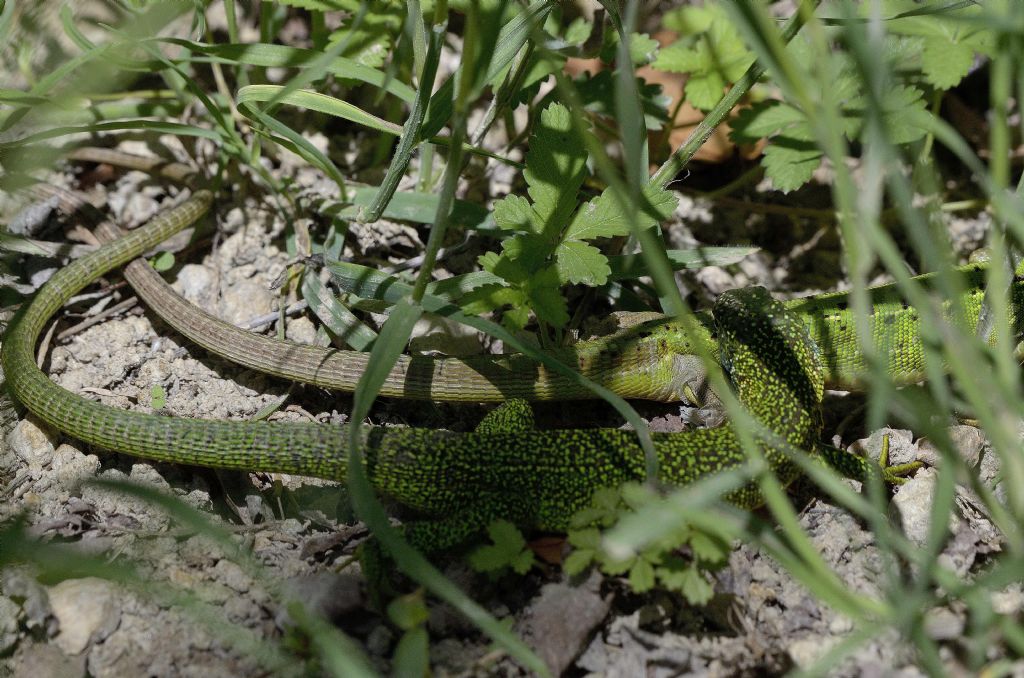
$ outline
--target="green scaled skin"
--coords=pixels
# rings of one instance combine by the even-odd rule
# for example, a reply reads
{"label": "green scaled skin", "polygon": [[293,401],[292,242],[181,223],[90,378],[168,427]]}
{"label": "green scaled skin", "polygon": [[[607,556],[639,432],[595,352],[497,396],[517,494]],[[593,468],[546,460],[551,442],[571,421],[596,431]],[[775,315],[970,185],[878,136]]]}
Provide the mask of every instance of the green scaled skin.
{"label": "green scaled skin", "polygon": [[[563,531],[576,511],[586,505],[595,490],[645,478],[645,457],[634,433],[612,429],[535,431],[522,404],[512,404],[489,416],[477,432],[466,434],[415,428],[361,427],[367,472],[372,483],[383,494],[419,512],[426,519],[409,527],[410,538],[420,546],[437,550],[458,544],[499,516],[523,526]],[[41,329],[65,301],[98,276],[134,258],[200,217],[211,203],[210,193],[199,190],[191,200],[126,236],[74,262],[57,273],[10,324],[0,355],[10,392],[39,419],[83,441],[116,451],[159,461],[252,471],[288,473],[343,480],[347,463],[347,428],[303,423],[216,421],[175,418],[117,410],[75,395],[54,384],[36,367],[33,352]],[[816,447],[821,425],[819,408],[824,380],[816,347],[799,317],[758,287],[724,294],[713,309],[723,365],[749,411],[787,444],[807,450]],[[725,427],[654,436],[662,482],[679,486],[747,461],[734,429]],[[786,484],[798,474],[789,456],[767,440],[756,439],[761,453]],[[754,507],[761,501],[754,487],[743,488],[728,498],[741,506]],[[865,461],[848,462],[856,474],[867,468]]]}
{"label": "green scaled skin", "polygon": [[[867,386],[868,360],[858,341],[856,315],[850,307],[849,292],[835,292],[782,302],[786,309],[798,315],[822,355],[822,366],[826,388],[859,392]],[[921,382],[926,378],[925,349],[919,310],[907,304],[894,283],[869,289],[870,308],[866,316],[866,333],[888,379],[899,385]],[[713,321],[707,314],[697,313],[702,329],[695,339],[688,337],[679,323],[662,318],[649,319],[624,332],[618,342],[638,351],[656,344],[662,356],[646,377],[645,387],[652,392],[660,388],[673,393],[692,392],[698,395],[697,402],[702,402],[707,390],[703,368],[691,360],[697,341],[714,353],[718,347],[713,338]],[[953,270],[962,291],[956,305],[947,299],[941,302],[942,315],[952,324],[971,334],[980,334],[987,264],[973,263]],[[1009,292],[1009,325],[1013,337],[1024,337],[1024,267],[1023,263],[1017,271]],[[933,289],[937,274],[923,274],[913,279],[935,298],[942,298]],[[1019,360],[1024,357],[1024,346],[1018,346],[1015,352]],[[608,343],[615,344],[614,336]]]}
{"label": "green scaled skin", "polygon": [[[500,422],[485,420],[478,432],[452,435],[434,455],[423,447],[434,441],[396,437],[374,440],[378,430],[370,434],[367,467],[372,482],[382,492],[434,519],[410,525],[409,534],[415,543],[436,547],[456,544],[497,518],[506,518],[522,526],[561,532],[568,528],[572,515],[588,505],[595,490],[645,478],[645,456],[633,432],[609,429],[530,431],[531,418],[522,401],[512,401],[489,415]],[[716,303],[714,313],[725,365],[742,403],[776,435],[795,448],[814,449],[821,429],[820,404],[823,388],[820,359],[801,322],[762,288],[750,288],[726,293]],[[731,425],[682,433],[653,434],[659,465],[659,481],[669,485],[684,485],[748,461],[738,437]],[[788,455],[766,440],[754,438],[769,465],[785,485],[799,475]],[[762,501],[755,485],[748,485],[727,498],[741,507],[757,507]],[[850,465],[861,478],[868,464],[850,454]],[[500,432],[501,427],[514,428],[514,432]],[[416,428],[399,430],[414,435]]]}

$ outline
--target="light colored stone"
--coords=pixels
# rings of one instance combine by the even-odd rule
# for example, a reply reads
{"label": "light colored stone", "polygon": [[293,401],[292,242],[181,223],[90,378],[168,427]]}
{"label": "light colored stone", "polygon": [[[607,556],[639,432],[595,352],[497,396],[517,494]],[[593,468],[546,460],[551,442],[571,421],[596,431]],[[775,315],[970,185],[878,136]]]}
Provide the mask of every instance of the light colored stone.
{"label": "light colored stone", "polygon": [[207,266],[198,264],[186,264],[181,268],[175,281],[172,286],[181,296],[204,309],[209,311],[213,309],[216,296],[215,285],[217,276],[214,270]]}
{"label": "light colored stone", "polygon": [[[972,426],[956,425],[947,429],[955,449],[970,467],[974,467],[978,465],[985,442],[984,436],[980,430]],[[918,458],[930,466],[938,466],[941,462],[941,454],[934,442],[927,438],[922,438],[918,443]]]}
{"label": "light colored stone", "polygon": [[286,324],[286,338],[291,341],[302,344],[313,345],[316,343],[316,329],[312,321],[305,317],[297,317],[299,318],[289,319]]}
{"label": "light colored stone", "polygon": [[250,589],[252,582],[249,576],[245,574],[237,564],[227,559],[220,559],[213,569],[220,582],[239,593],[245,593]]}
{"label": "light colored stone", "polygon": [[40,476],[43,469],[51,463],[57,438],[56,434],[51,432],[37,424],[32,417],[20,421],[11,432],[8,437],[8,443],[13,452],[28,466],[31,473],[36,477]]}
{"label": "light colored stone", "polygon": [[59,630],[54,641],[66,655],[79,655],[93,642],[101,641],[117,628],[120,620],[119,606],[115,600],[114,587],[102,579],[90,578],[66,580],[50,588],[48,592],[51,608],[59,623]]}
{"label": "light colored stone", "polygon": [[[923,546],[927,540],[934,500],[938,471],[930,468],[921,470],[912,478],[898,488],[892,500],[892,509],[896,512],[906,536],[917,545]],[[950,514],[950,525],[953,530],[959,520],[956,516]]]}
{"label": "light colored stone", "polygon": [[67,657],[59,648],[52,644],[41,642],[24,642],[19,646],[11,660],[12,670],[10,674],[12,678],[77,678],[86,676],[85,656],[77,657]]}
{"label": "light colored stone", "polygon": [[74,490],[78,488],[82,482],[94,476],[100,469],[100,459],[94,455],[86,455],[77,449],[67,444],[61,444],[54,453],[52,465],[58,482],[67,489]]}
{"label": "light colored stone", "polygon": [[917,448],[913,442],[912,432],[908,430],[890,428],[886,427],[873,432],[868,438],[858,440],[851,444],[849,450],[852,452],[875,461],[879,459],[881,453],[883,439],[887,434],[889,438],[889,464],[900,464],[909,463],[917,460],[918,454]]}
{"label": "light colored stone", "polygon": [[835,635],[842,635],[851,632],[854,628],[854,624],[852,619],[844,615],[837,615],[829,622],[829,631]]}
{"label": "light colored stone", "polygon": [[[554,675],[561,675],[586,648],[589,637],[607,616],[611,607],[611,598],[601,594],[602,575],[593,570],[585,582],[577,584],[562,582],[545,584],[517,622],[516,630],[534,649]],[[662,616],[663,610],[657,610],[655,616]]]}
{"label": "light colored stone", "polygon": [[146,485],[153,489],[166,493],[170,493],[171,487],[167,481],[153,466],[148,463],[133,464],[130,472],[129,479],[132,482]]}
{"label": "light colored stone", "polygon": [[0,656],[5,655],[9,649],[13,647],[19,640],[18,625],[19,606],[10,599],[0,595]]}
{"label": "light colored stone", "polygon": [[836,637],[822,636],[810,636],[793,641],[787,648],[787,653],[797,667],[806,668],[812,665],[823,656],[840,640]]}
{"label": "light colored stone", "polygon": [[1024,594],[1020,584],[1016,584],[1005,590],[991,593],[991,601],[993,609],[997,614],[1012,616],[1018,614],[1024,607]]}
{"label": "light colored stone", "polygon": [[482,350],[478,333],[468,326],[440,317],[426,317],[418,320],[413,329],[409,345],[410,350],[414,352],[437,352],[454,356],[465,356],[479,354]]}
{"label": "light colored stone", "polygon": [[965,620],[948,608],[941,607],[930,610],[925,619],[925,629],[930,638],[936,640],[955,640],[962,636],[965,626]]}
{"label": "light colored stone", "polygon": [[252,280],[244,280],[226,289],[223,294],[220,303],[220,314],[226,321],[236,325],[242,325],[254,317],[264,315],[272,311],[275,297],[266,287]]}

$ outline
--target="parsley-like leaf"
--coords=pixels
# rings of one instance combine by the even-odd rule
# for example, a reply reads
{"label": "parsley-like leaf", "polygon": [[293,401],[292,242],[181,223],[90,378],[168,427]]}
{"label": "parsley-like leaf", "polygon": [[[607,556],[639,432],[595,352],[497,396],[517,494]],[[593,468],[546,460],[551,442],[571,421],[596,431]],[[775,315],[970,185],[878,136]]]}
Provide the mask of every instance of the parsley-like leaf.
{"label": "parsley-like leaf", "polygon": [[488,534],[493,543],[477,548],[469,557],[469,565],[479,572],[492,572],[510,567],[519,574],[523,574],[534,565],[534,554],[526,548],[526,541],[516,526],[505,520],[495,520],[488,528]]}
{"label": "parsley-like leaf", "polygon": [[[622,209],[620,202],[609,188],[581,208],[575,216],[566,231],[564,238],[574,240],[587,240],[596,238],[628,235],[631,231],[629,223]],[[671,215],[677,204],[677,197],[670,192],[647,184],[643,190],[644,197],[653,207],[658,215],[658,221],[666,219]],[[636,215],[640,229],[648,228],[657,222],[646,213],[642,212]]]}
{"label": "parsley-like leaf", "polygon": [[658,70],[688,74],[685,90],[687,102],[702,110],[710,110],[721,98],[726,86],[738,80],[754,61],[754,56],[746,47],[739,33],[724,10],[718,5],[710,5],[703,7],[684,7],[671,14],[671,18],[665,20],[665,24],[678,30],[684,37],[660,51],[652,67]]}
{"label": "parsley-like leaf", "polygon": [[558,279],[564,283],[585,284],[593,286],[602,285],[606,282],[611,271],[607,259],[596,247],[580,241],[565,241],[559,245],[555,252]]}
{"label": "parsley-like leaf", "polygon": [[585,176],[587,155],[582,142],[573,128],[572,118],[567,108],[556,102],[542,111],[538,127],[533,135],[526,158],[526,168],[524,172],[528,192],[533,202],[534,217],[532,230],[541,235],[559,231],[576,206],[576,196]]}

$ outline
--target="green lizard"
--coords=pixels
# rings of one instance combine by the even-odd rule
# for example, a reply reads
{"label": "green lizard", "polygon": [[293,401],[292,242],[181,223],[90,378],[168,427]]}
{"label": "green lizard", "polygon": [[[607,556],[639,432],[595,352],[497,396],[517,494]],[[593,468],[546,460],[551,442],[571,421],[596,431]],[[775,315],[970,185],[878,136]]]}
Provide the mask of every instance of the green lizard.
{"label": "green lizard", "polygon": [[[431,429],[360,426],[367,472],[377,491],[421,513],[427,519],[410,526],[410,539],[436,550],[456,544],[500,516],[524,526],[561,531],[596,489],[644,478],[645,456],[633,432],[612,429],[528,431],[520,406],[512,405],[490,418],[476,433],[455,433]],[[219,421],[184,419],[122,411],[86,399],[58,387],[37,368],[33,354],[39,333],[51,315],[72,295],[103,273],[134,258],[202,215],[212,202],[210,192],[198,191],[189,201],[122,238],[62,268],[11,321],[0,354],[10,392],[39,419],[79,439],[112,450],[154,460],[240,470],[278,472],[338,479],[345,476],[347,427],[297,423]],[[762,287],[723,294],[713,310],[723,364],[742,402],[773,434],[754,438],[769,467],[787,484],[798,474],[786,447],[817,450],[824,458],[851,475],[863,476],[871,465],[864,459],[818,445],[823,376],[819,354],[799,317],[771,298]],[[678,485],[742,464],[748,459],[732,426],[654,436],[661,482]],[[735,490],[727,499],[741,506],[754,507],[761,501],[755,485]]]}

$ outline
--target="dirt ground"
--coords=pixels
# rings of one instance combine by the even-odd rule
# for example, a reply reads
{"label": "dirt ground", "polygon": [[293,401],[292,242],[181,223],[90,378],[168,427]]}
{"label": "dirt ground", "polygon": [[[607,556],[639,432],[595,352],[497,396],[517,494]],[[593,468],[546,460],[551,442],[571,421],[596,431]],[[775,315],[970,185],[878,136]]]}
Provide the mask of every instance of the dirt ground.
{"label": "dirt ground", "polygon": [[[90,576],[44,586],[22,569],[0,571],[0,672],[17,676],[258,675],[282,670],[253,649],[289,641],[286,601],[292,596],[311,603],[358,641],[379,669],[386,672],[400,633],[371,608],[353,551],[367,535],[352,519],[343,488],[324,481],[151,464],[92,448],[9,415],[0,452],[0,520],[23,515],[32,535],[135,566],[153,587],[123,587]],[[523,579],[491,581],[456,562],[446,572],[498,617],[509,620],[556,672],[594,676],[764,675],[807,666],[854,631],[850,619],[822,605],[767,555],[746,545],[737,547],[716,582],[717,595],[706,608],[695,608],[667,593],[632,595],[623,581],[593,573],[571,582],[555,567],[534,570]],[[270,418],[340,423],[350,407],[350,397],[287,384],[237,367],[195,348],[138,304],[98,324],[51,343],[46,370],[59,385],[113,407],[151,412],[154,385],[167,393],[162,412],[176,416],[244,420],[287,395],[284,405]],[[751,242],[765,249],[734,266],[679,276],[684,290],[692,290],[697,304],[725,289],[757,283],[784,297],[832,288],[838,281],[817,274],[824,269],[841,277],[835,227],[812,219],[788,220],[783,241],[771,217],[712,205],[684,194],[674,219],[663,227],[673,247]],[[290,262],[282,236],[286,225],[262,196],[238,190],[225,193],[216,207],[219,233],[172,270],[176,288],[195,303],[240,325],[292,301],[271,288]],[[864,524],[823,500],[803,497],[801,523],[828,564],[847,586],[871,596],[897,564],[883,553]],[[431,601],[428,626],[436,675],[522,675],[520,670],[450,608]],[[83,483],[95,478],[131,480],[174,495],[232,533],[258,563],[256,570],[243,567],[217,544],[180,526],[163,511],[138,499]],[[138,225],[174,199],[177,189],[130,171],[88,188],[90,198],[126,225]],[[952,537],[941,557],[962,576],[969,576],[1001,547],[997,534],[965,489],[959,498]],[[374,423],[467,429],[483,415],[483,407],[380,401],[370,417]],[[923,675],[909,649],[895,634],[881,634],[858,647],[835,675]],[[349,255],[396,262],[420,245],[426,230],[396,223],[353,228]],[[908,535],[924,540],[936,472],[926,468],[897,490],[890,507]],[[940,643],[950,672],[958,671],[958,641],[966,611],[954,606],[935,609],[929,631]],[[986,441],[976,428],[950,423],[958,447],[991,479],[998,473]],[[567,403],[544,408],[543,425],[578,426],[613,416],[599,406]],[[284,154],[273,169],[311,195],[333,188]],[[893,462],[929,457],[929,443],[898,429],[891,432]],[[986,223],[984,216],[952,222],[965,255],[981,241]],[[679,406],[644,406],[641,411],[661,428],[681,428]],[[131,294],[120,288],[74,306],[82,316],[94,315]],[[855,426],[838,440],[878,454],[882,432],[858,432]],[[313,323],[299,316],[288,320],[284,332],[292,341],[317,341]],[[490,196],[507,193],[511,176],[481,171],[484,186],[468,187]],[[999,594],[998,610],[1021,610],[1024,596],[1018,584]],[[91,168],[79,166],[55,174],[54,181],[79,189]],[[32,282],[38,286],[60,262],[34,260]],[[787,198],[807,205],[825,195],[821,186]],[[444,262],[454,273],[473,263],[472,251]],[[826,405],[841,414],[856,407],[838,393]],[[165,588],[189,590],[195,600],[181,605]],[[291,669],[298,674],[310,669],[292,656]],[[443,334],[432,339],[443,344],[466,339]],[[79,321],[66,317],[58,332]],[[750,186],[748,198],[768,188]],[[827,438],[839,428],[834,415]],[[349,154],[358,158],[359,140]]]}

